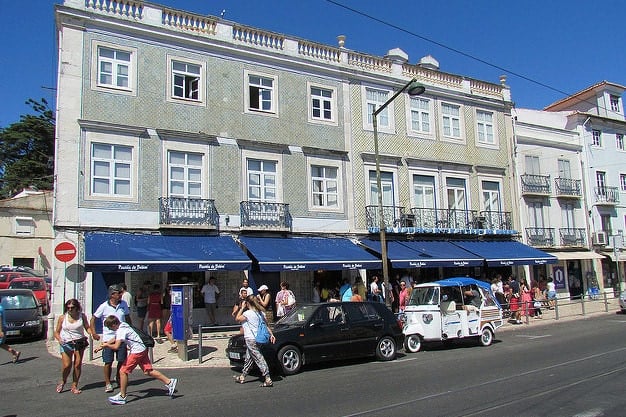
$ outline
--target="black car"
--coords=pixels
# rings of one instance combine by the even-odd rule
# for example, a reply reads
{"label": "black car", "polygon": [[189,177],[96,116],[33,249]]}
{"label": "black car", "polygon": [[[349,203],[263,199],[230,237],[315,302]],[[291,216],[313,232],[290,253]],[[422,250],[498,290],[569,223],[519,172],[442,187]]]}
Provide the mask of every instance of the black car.
{"label": "black car", "polygon": [[39,304],[32,290],[26,289],[5,289],[0,291],[0,302],[4,310],[5,320],[6,325],[4,329],[5,336],[8,338],[29,337],[35,337],[40,338],[44,336],[44,320],[42,316],[42,308]]}
{"label": "black car", "polygon": [[[286,375],[294,374],[300,371],[303,365],[318,362],[352,358],[374,356],[380,360],[387,361],[395,359],[398,346],[402,346],[404,336],[395,315],[382,303],[364,302],[330,302],[318,304],[300,305],[274,325],[273,332],[276,337],[276,343],[263,345],[262,351],[270,366],[277,367]],[[230,338],[226,353],[233,367],[241,367],[245,359],[246,345],[242,335],[237,335]]]}

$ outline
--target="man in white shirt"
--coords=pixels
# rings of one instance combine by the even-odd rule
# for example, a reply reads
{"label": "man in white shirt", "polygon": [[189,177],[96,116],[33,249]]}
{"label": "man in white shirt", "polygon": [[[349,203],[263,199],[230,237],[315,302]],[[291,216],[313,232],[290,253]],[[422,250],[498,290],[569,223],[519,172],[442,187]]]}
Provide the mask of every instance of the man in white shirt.
{"label": "man in white shirt", "polygon": [[211,327],[217,325],[216,314],[217,304],[217,300],[219,297],[220,292],[219,288],[215,285],[216,278],[211,276],[207,284],[202,287],[201,292],[204,296],[205,307],[208,317],[208,322]]}

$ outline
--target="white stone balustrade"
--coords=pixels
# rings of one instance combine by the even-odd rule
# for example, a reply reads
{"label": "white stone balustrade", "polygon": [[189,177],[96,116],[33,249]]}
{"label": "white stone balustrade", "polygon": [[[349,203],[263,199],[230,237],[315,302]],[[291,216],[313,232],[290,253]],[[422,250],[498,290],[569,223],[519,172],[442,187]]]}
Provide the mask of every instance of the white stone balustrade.
{"label": "white stone balustrade", "polygon": [[260,46],[276,50],[283,50],[283,46],[285,38],[282,36],[273,33],[238,25],[233,25],[233,39],[240,42],[256,46]]}
{"label": "white stone balustrade", "polygon": [[162,15],[162,24],[178,30],[204,33],[211,36],[216,34],[217,19],[195,15],[179,11],[168,9],[164,9]]}
{"label": "white stone balustrade", "polygon": [[143,3],[144,2],[128,0],[87,0],[87,8],[94,9],[94,10],[104,12],[108,14],[136,19],[142,19]]}

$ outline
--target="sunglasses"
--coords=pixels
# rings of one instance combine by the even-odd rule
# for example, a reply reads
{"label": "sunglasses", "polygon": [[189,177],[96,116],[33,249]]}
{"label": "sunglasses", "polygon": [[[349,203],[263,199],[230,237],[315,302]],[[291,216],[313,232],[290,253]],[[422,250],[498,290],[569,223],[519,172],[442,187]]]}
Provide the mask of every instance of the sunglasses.
{"label": "sunglasses", "polygon": [[78,307],[74,305],[71,305],[67,306],[67,309],[77,309]]}

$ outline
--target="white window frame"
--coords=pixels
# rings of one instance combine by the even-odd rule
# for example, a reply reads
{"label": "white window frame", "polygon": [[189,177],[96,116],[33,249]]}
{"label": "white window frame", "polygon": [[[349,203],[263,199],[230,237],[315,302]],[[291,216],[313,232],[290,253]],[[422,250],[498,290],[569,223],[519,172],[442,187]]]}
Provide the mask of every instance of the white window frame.
{"label": "white window frame", "polygon": [[[205,176],[204,167],[204,162],[205,158],[203,154],[192,152],[188,152],[177,150],[169,150],[166,155],[168,168],[167,195],[173,197],[177,197],[189,199],[194,198],[203,198],[204,194],[204,180]],[[181,193],[175,193],[173,189],[174,184],[178,184],[182,185],[183,189]],[[172,161],[172,157],[176,155],[180,155],[185,159],[179,163]],[[200,162],[197,166],[190,162],[190,158],[200,156]],[[182,173],[182,178],[174,178],[174,170],[177,173]]]}
{"label": "white window frame", "polygon": [[576,210],[575,204],[571,202],[561,202],[561,211],[562,223],[561,227],[568,229],[576,229],[576,218],[575,214]]}
{"label": "white window frame", "polygon": [[[84,191],[85,199],[90,200],[128,202],[137,202],[138,198],[138,170],[139,138],[135,136],[127,135],[121,132],[111,133],[89,131],[86,132],[85,149],[85,154],[86,158],[84,166],[85,179],[84,184]],[[130,195],[118,195],[111,193],[94,193],[92,188],[93,180],[93,163],[92,152],[94,144],[103,144],[113,146],[119,146],[130,147],[132,151],[131,165],[130,170]]]}
{"label": "white window frame", "polygon": [[[468,189],[469,181],[469,177],[465,175],[455,174],[447,174],[444,178],[444,182],[445,200],[446,206],[444,207],[448,209],[463,210],[469,210],[470,204],[471,204],[469,199],[470,197]],[[448,185],[448,179],[463,180],[464,186],[461,188],[457,187]],[[458,193],[462,190],[462,195],[464,203],[463,207],[459,207],[457,203],[458,198],[461,194]],[[454,201],[451,202],[449,196],[449,191],[454,191]]]}
{"label": "white window frame", "polygon": [[[459,104],[454,103],[450,102],[440,102],[441,124],[441,134],[443,139],[449,141],[457,143],[463,143],[465,142],[463,122],[463,107]],[[458,116],[452,115],[453,114],[444,113],[446,106],[458,109]],[[450,123],[450,134],[446,134],[445,128],[447,119]],[[454,122],[458,123],[458,136],[453,134],[455,129]]]}
{"label": "white window frame", "polygon": [[[209,194],[211,179],[209,176],[209,162],[210,158],[206,144],[198,144],[169,139],[162,140],[163,150],[162,173],[163,195],[168,196],[186,198],[209,198]],[[202,156],[201,177],[201,196],[189,196],[187,192],[183,195],[175,194],[171,194],[170,181],[170,152],[178,152],[186,154],[197,154]]]}
{"label": "white window frame", "polygon": [[592,131],[592,141],[591,145],[595,147],[602,147],[602,133],[600,130],[594,129]]}
{"label": "white window frame", "polygon": [[[307,82],[308,119],[312,123],[338,125],[338,118],[337,89],[333,87]],[[330,118],[326,118],[322,116],[316,117],[314,114],[315,107],[313,101],[314,99],[318,99],[322,103],[328,103],[330,106]],[[318,89],[326,92],[330,92],[331,97],[318,96],[313,94],[313,89]],[[322,115],[324,113],[323,106],[320,106],[320,111]]]}
{"label": "white window frame", "polygon": [[[242,184],[244,185],[242,188],[242,200],[247,201],[279,203],[283,203],[283,184],[282,180],[283,172],[282,173],[283,166],[282,157],[276,153],[258,151],[242,150]],[[275,162],[276,164],[275,180],[274,184],[275,192],[275,199],[269,200],[262,198],[256,199],[250,198],[249,191],[250,184],[249,181],[248,160],[257,160],[271,162]]]}
{"label": "white window frame", "polygon": [[[502,188],[503,186],[501,178],[496,178],[480,177],[479,181],[481,192],[481,209],[485,211],[497,212],[502,213],[503,211],[503,205],[502,196],[503,198]],[[486,190],[484,186],[486,182],[494,184],[497,184],[497,191],[491,190]],[[498,207],[487,207],[493,205],[494,195],[497,201],[496,203]]]}
{"label": "white window frame", "polygon": [[621,174],[620,172],[620,187],[621,191],[626,192],[626,174]]}
{"label": "white window frame", "polygon": [[609,95],[609,99],[611,110],[611,111],[617,113],[621,113],[621,100],[620,96],[612,94]]}
{"label": "white window frame", "polygon": [[[206,81],[207,75],[205,62],[174,56],[167,56],[167,66],[168,70],[167,77],[167,101],[170,102],[182,103],[201,106],[205,106],[206,102],[205,98],[207,82]],[[197,99],[185,97],[175,96],[175,74],[182,74],[190,77],[195,74],[188,73],[182,70],[174,70],[174,65],[175,63],[187,65],[191,65],[199,67],[198,82],[198,97]]]}
{"label": "white window frame", "polygon": [[14,218],[14,232],[16,236],[33,236],[35,231],[35,220],[31,217],[23,217],[19,216]]}
{"label": "white window frame", "polygon": [[[482,109],[476,109],[475,113],[476,121],[476,137],[477,145],[482,147],[497,148],[499,144],[497,132],[497,127],[496,112]],[[491,135],[491,141],[483,139],[481,141],[481,135],[485,136],[485,135],[489,136],[489,132]],[[490,116],[492,120],[481,120],[481,115]]]}
{"label": "white window frame", "polygon": [[[104,42],[94,41],[92,45],[91,86],[93,90],[112,92],[116,92],[121,94],[136,95],[137,75],[137,49],[122,46]],[[101,61],[100,52],[102,48],[120,52],[128,53],[130,56],[130,60],[128,64],[128,86],[118,86],[114,83],[109,84],[105,83],[101,83],[100,78],[101,73],[100,68]],[[112,59],[114,64],[116,59]],[[110,59],[102,59],[107,61]]]}
{"label": "white window frame", "polygon": [[[381,164],[380,168],[381,176],[381,182],[384,193],[383,194],[383,206],[393,206],[397,207],[399,205],[398,180],[397,166]],[[376,169],[374,164],[366,164],[364,167],[364,175],[366,191],[366,205],[378,206],[377,185],[375,175]],[[387,180],[388,175],[385,174],[390,174],[391,181]],[[387,195],[391,199],[386,199]],[[371,174],[373,178],[369,178]]]}
{"label": "white window frame", "polygon": [[[245,99],[244,108],[244,113],[259,114],[273,116],[278,116],[278,77],[275,75],[253,71],[244,70],[244,101]],[[259,99],[259,108],[251,108],[251,87],[258,88],[260,95],[260,90],[265,90],[270,92],[270,109],[263,110],[262,99]],[[259,86],[250,83],[250,77],[258,77],[262,80],[270,80],[272,83],[271,87],[261,85]]]}
{"label": "white window frame", "polygon": [[620,151],[624,151],[625,150],[624,143],[624,135],[620,133],[616,133],[616,149]]}
{"label": "white window frame", "polygon": [[[412,208],[438,209],[438,179],[436,174],[431,172],[411,172],[411,194]],[[422,191],[431,189],[432,185],[432,206],[430,207],[424,205],[417,201],[417,194],[416,192],[419,187]],[[416,183],[416,176],[421,177],[432,178],[432,184],[425,185]],[[422,196],[427,196],[427,193],[423,191]]]}
{"label": "white window frame", "polygon": [[[309,210],[319,212],[332,212],[336,213],[343,212],[343,181],[342,162],[330,159],[326,159],[315,157],[307,157],[308,202]],[[336,195],[337,201],[337,205],[333,207],[333,206],[324,205],[320,206],[314,204],[313,189],[313,168],[314,166],[326,168],[332,168],[337,170],[336,184],[337,188]]]}
{"label": "white window frame", "polygon": [[[373,131],[373,109],[375,105],[376,110],[387,101],[392,96],[393,92],[387,88],[383,88],[371,85],[363,85],[361,91],[363,115],[363,129],[366,130]],[[381,112],[377,117],[377,132],[395,134],[394,102],[390,102]],[[384,96],[384,100],[381,96],[378,100],[373,100],[368,98],[368,91],[379,93],[377,94]]]}
{"label": "white window frame", "polygon": [[529,201],[527,206],[528,212],[528,223],[530,228],[536,228],[543,229],[545,228],[544,207],[545,206],[543,202],[538,200]]}
{"label": "white window frame", "polygon": [[[407,95],[407,113],[406,117],[407,121],[407,131],[409,136],[426,136],[427,139],[434,139],[435,126],[433,117],[434,111],[433,100],[423,96],[412,97]],[[426,104],[427,109],[425,109],[420,106],[414,106],[417,104]],[[428,130],[423,129],[425,121],[428,125]],[[414,122],[418,123],[418,128],[414,129]]]}

